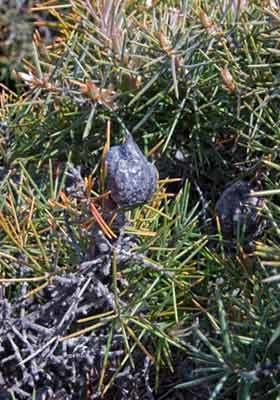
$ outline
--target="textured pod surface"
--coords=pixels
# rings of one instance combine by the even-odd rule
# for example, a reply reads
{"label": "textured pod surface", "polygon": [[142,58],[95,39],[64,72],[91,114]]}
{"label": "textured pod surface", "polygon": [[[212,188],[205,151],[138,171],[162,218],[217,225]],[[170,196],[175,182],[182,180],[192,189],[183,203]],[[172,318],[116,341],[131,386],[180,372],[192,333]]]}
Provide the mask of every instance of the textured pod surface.
{"label": "textured pod surface", "polygon": [[250,196],[251,187],[250,183],[243,181],[238,181],[224,190],[216,204],[216,212],[219,218],[222,232],[228,236],[237,236],[238,230],[241,232],[245,229],[246,234],[250,236],[254,235],[257,231],[260,224],[259,208],[263,206],[263,199],[258,197]]}
{"label": "textured pod surface", "polygon": [[149,201],[156,189],[158,173],[156,167],[147,160],[133,139],[131,135],[129,134],[124,144],[114,146],[107,152],[106,157],[108,174],[107,181],[107,186],[111,193],[113,199],[120,207],[132,207]]}

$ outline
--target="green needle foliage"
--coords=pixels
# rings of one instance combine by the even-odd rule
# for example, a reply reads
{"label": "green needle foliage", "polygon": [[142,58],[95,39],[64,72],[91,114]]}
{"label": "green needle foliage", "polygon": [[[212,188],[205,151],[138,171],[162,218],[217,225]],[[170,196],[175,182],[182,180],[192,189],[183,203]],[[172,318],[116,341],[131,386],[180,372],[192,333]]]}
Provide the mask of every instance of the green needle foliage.
{"label": "green needle foliage", "polygon": [[[87,335],[104,325],[110,330],[98,387],[105,396],[113,386],[115,378],[129,363],[135,367],[137,352],[142,352],[154,366],[153,387],[160,399],[179,394],[206,399],[280,399],[279,367],[279,275],[280,257],[279,158],[280,130],[279,119],[280,15],[278,1],[175,0],[165,1],[98,1],[74,0],[33,6],[30,15],[34,14],[33,43],[18,64],[14,63],[16,40],[3,56],[12,61],[17,84],[6,82],[1,95],[0,153],[1,161],[0,211],[1,279],[21,278],[21,270],[26,264],[32,271],[30,290],[40,290],[41,279],[45,282],[60,268],[61,273],[71,270],[79,263],[77,252],[69,238],[69,223],[64,216],[85,209],[62,207],[61,194],[64,190],[68,163],[83,167],[86,176],[96,180],[88,196],[93,200],[104,194],[102,160],[109,136],[112,144],[121,143],[127,128],[147,155],[150,151],[162,178],[182,178],[181,183],[163,182],[152,203],[128,212],[129,226],[125,231],[138,240],[130,261],[118,266],[117,256],[112,256],[112,279],[115,307],[112,313],[87,316],[94,321],[85,327]],[[239,179],[259,182],[259,195],[265,199],[261,212],[265,225],[250,250],[235,242],[234,251],[229,251],[215,218],[215,203],[227,185]],[[108,379],[108,359],[115,330],[124,337],[125,351],[117,372]],[[90,233],[73,218],[71,230],[83,255],[88,251]],[[38,26],[48,31],[52,40],[47,43]],[[7,59],[1,62],[1,77],[6,75]],[[12,12],[10,29],[14,29],[16,18]],[[9,298],[16,297],[16,290],[9,290]],[[84,334],[82,327],[71,335]]]}

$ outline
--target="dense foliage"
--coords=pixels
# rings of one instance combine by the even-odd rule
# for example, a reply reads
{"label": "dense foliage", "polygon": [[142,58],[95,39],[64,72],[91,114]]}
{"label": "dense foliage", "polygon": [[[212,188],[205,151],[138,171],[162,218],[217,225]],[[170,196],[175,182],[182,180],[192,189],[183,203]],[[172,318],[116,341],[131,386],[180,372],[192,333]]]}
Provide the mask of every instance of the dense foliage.
{"label": "dense foliage", "polygon": [[[276,269],[280,266],[279,149],[280,142],[279,103],[280,7],[277,1],[193,0],[132,1],[112,0],[52,1],[42,2],[6,1],[0,8],[1,27],[0,76],[1,80],[0,177],[0,388],[7,399],[44,398],[87,399],[280,399],[280,367],[279,354],[280,320],[279,273]],[[114,206],[106,187],[105,155],[110,146],[124,141],[128,129],[138,145],[159,170],[158,189],[149,203],[122,211]],[[233,229],[227,237],[214,207],[226,188],[237,181],[247,182],[254,192],[258,226],[249,237]]]}

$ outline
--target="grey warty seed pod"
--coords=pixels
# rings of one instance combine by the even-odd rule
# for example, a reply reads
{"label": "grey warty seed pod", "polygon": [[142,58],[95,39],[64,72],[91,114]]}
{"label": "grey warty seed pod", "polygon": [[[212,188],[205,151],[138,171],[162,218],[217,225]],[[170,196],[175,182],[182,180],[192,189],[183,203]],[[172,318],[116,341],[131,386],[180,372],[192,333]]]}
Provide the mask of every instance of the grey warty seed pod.
{"label": "grey warty seed pod", "polygon": [[240,180],[231,185],[224,190],[216,204],[216,212],[220,220],[221,228],[222,232],[227,236],[236,236],[239,227],[245,226],[247,235],[252,235],[257,231],[260,219],[258,210],[263,206],[263,200],[259,197],[250,196],[251,188],[250,183]]}
{"label": "grey warty seed pod", "polygon": [[127,134],[126,140],[124,144],[113,146],[107,153],[105,159],[107,163],[107,187],[111,192],[111,196],[115,203],[121,207],[125,208],[129,208],[149,201],[156,190],[158,174],[156,167],[147,160],[135,142],[131,134]]}

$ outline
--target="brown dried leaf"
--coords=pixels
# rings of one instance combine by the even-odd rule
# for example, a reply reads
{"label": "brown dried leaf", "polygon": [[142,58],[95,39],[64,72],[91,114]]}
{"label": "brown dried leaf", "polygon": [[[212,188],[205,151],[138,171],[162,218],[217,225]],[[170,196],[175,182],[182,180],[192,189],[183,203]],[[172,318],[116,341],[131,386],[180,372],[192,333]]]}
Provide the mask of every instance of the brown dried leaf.
{"label": "brown dried leaf", "polygon": [[115,108],[116,106],[115,101],[117,94],[111,87],[106,88],[108,89],[100,88],[94,83],[95,82],[89,80],[84,84],[76,82],[80,87],[83,94],[88,97],[94,102],[105,105],[111,108]]}
{"label": "brown dried leaf", "polygon": [[230,72],[227,67],[220,69],[220,74],[224,84],[227,89],[231,92],[235,92],[236,90],[236,86],[233,80],[233,78]]}
{"label": "brown dried leaf", "polygon": [[221,28],[208,17],[206,13],[202,10],[200,10],[199,15],[199,16],[201,23],[205,29],[206,29],[209,34],[221,34]]}

